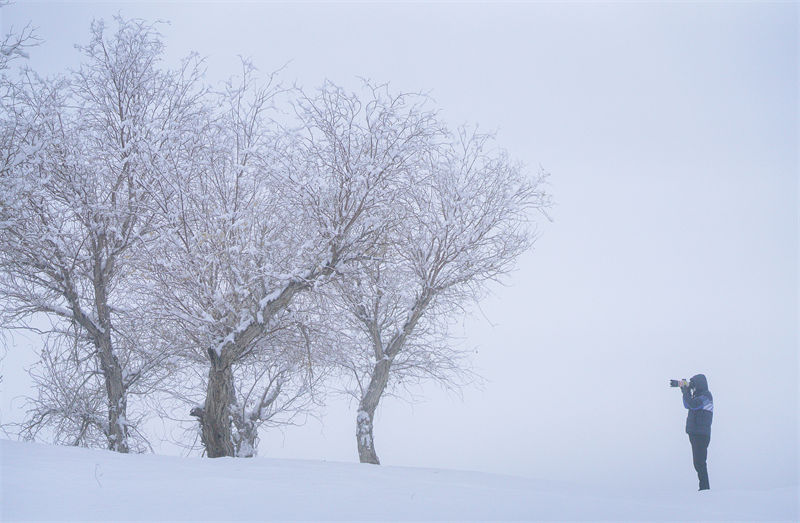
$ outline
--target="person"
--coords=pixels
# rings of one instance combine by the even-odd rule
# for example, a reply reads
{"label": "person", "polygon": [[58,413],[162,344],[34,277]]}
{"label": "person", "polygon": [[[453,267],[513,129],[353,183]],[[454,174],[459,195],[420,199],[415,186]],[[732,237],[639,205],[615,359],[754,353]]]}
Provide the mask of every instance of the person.
{"label": "person", "polygon": [[688,411],[686,425],[686,433],[688,434],[692,449],[694,467],[697,473],[699,481],[699,491],[710,489],[707,465],[707,451],[710,441],[713,416],[713,397],[709,389],[706,376],[702,374],[696,374],[687,382],[682,380],[681,385],[684,406]]}

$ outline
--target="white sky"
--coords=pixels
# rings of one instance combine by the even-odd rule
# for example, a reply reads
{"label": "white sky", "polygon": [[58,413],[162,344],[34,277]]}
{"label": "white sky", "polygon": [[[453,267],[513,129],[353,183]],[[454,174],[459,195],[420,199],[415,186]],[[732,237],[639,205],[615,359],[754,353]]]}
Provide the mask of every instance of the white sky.
{"label": "white sky", "polygon": [[[336,3],[22,2],[0,10],[3,32],[32,20],[46,42],[31,53],[30,66],[48,74],[78,64],[72,44],[86,42],[91,17],[127,16],[172,21],[163,31],[170,61],[193,50],[209,58],[209,78],[222,79],[235,71],[239,53],[266,71],[290,62],[284,78],[313,89],[325,79],[352,85],[357,75],[390,82],[398,90],[430,90],[450,123],[474,122],[499,132],[499,142],[534,169],[540,164],[552,173],[550,188],[557,202],[552,224],[543,224],[535,250],[524,257],[505,287],[481,305],[484,312],[464,321],[464,344],[476,347],[475,368],[488,380],[483,389],[466,389],[463,399],[428,386],[421,404],[384,400],[375,425],[376,447],[383,463],[491,471],[569,481],[640,487],[695,484],[679,391],[667,387],[667,380],[705,372],[717,404],[708,461],[712,487],[796,484],[798,476],[798,12],[797,3],[604,3],[381,3]],[[262,437],[261,456],[356,461],[354,408],[332,397],[321,421]],[[31,343],[19,338],[2,363],[2,421],[16,419],[26,382],[20,366],[33,362]]]}

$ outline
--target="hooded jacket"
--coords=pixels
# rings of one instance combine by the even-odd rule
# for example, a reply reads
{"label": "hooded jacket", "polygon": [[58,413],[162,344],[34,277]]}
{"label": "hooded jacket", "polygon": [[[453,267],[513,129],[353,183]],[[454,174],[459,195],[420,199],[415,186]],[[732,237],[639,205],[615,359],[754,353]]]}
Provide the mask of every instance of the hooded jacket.
{"label": "hooded jacket", "polygon": [[686,433],[691,434],[710,435],[713,416],[713,396],[709,390],[706,377],[702,374],[698,374],[691,378],[690,383],[690,388],[682,388],[684,406],[688,409],[686,428]]}

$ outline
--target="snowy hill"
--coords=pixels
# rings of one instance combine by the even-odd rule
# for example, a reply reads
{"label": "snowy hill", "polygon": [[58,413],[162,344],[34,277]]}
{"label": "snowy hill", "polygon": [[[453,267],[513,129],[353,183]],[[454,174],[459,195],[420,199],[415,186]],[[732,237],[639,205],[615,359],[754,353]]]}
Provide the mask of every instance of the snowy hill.
{"label": "snowy hill", "polygon": [[596,491],[517,477],[468,472],[294,460],[182,458],[150,455],[123,455],[105,451],[42,445],[0,440],[0,502],[2,521],[31,520],[155,520],[159,521],[246,520],[575,520],[798,520],[797,487],[758,491],[658,492],[648,496]]}

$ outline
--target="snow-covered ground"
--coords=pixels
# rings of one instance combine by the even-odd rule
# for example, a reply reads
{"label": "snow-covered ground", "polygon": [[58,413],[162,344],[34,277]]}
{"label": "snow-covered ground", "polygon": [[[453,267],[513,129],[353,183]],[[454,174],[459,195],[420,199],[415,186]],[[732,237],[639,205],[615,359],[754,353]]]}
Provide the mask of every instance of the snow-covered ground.
{"label": "snow-covered ground", "polygon": [[295,460],[182,458],[151,455],[121,455],[106,451],[43,445],[0,440],[0,503],[2,520],[100,520],[109,521],[142,520],[172,521],[235,520],[452,520],[667,520],[738,521],[798,519],[798,486],[765,490],[716,490],[702,493],[682,490],[635,494],[557,484],[525,478],[469,472]]}

